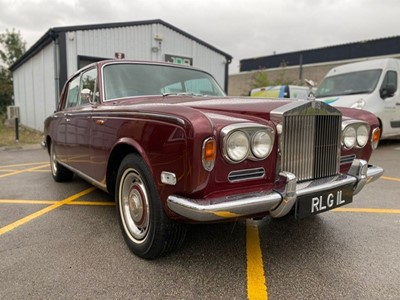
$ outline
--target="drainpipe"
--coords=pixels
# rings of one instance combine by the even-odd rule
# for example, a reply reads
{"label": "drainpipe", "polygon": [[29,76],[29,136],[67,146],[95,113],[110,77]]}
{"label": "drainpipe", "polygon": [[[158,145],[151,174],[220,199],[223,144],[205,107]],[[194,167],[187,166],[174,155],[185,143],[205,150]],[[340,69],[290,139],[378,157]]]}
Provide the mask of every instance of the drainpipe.
{"label": "drainpipe", "polygon": [[301,52],[299,59],[299,77],[301,85],[303,84],[303,55]]}
{"label": "drainpipe", "polygon": [[53,49],[54,69],[54,74],[55,94],[55,107],[57,110],[58,106],[60,92],[59,85],[60,78],[59,80],[59,50],[58,52],[59,46],[58,35],[53,31],[52,30],[50,34],[53,41]]}
{"label": "drainpipe", "polygon": [[226,95],[228,92],[228,88],[229,72],[229,65],[232,61],[232,59],[231,58],[227,58],[225,65],[225,79],[224,88]]}

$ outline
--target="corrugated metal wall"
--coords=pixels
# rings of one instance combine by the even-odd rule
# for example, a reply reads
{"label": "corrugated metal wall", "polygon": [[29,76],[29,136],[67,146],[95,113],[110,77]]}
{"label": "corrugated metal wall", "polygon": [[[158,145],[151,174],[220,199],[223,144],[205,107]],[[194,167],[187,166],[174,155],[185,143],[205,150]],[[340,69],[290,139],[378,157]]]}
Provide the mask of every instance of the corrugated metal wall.
{"label": "corrugated metal wall", "polygon": [[[164,54],[176,55],[183,57],[189,57],[193,59],[193,66],[198,67],[211,73],[223,88],[225,83],[225,57],[189,38],[161,24],[149,24],[136,26],[101,29],[67,32],[66,36],[67,54],[67,72],[70,77],[78,68],[77,56],[83,56],[109,58],[114,58],[116,52],[120,52],[125,54],[125,59],[143,60],[152,61],[164,61]],[[157,36],[162,37],[161,44],[154,38]],[[158,49],[157,53],[154,49]]]}
{"label": "corrugated metal wall", "polygon": [[15,105],[20,106],[20,119],[21,123],[31,128],[43,131],[43,123],[45,118],[55,111],[56,103],[55,66],[54,55],[54,44],[49,44],[36,55],[19,68],[13,74]]}

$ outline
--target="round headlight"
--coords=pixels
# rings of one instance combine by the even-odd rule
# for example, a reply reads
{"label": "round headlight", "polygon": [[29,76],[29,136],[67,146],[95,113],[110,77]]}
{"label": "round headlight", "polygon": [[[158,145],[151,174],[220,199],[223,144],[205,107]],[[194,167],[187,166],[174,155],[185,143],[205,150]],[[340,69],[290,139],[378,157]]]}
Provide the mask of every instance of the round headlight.
{"label": "round headlight", "polygon": [[263,131],[259,131],[253,136],[251,148],[252,146],[252,152],[255,157],[259,159],[262,159],[267,157],[271,151],[272,147],[272,141],[270,136],[267,132]]}
{"label": "round headlight", "polygon": [[343,133],[343,143],[345,147],[349,149],[353,148],[356,142],[356,130],[351,126],[347,126]]}
{"label": "round headlight", "polygon": [[229,135],[229,136],[226,143],[226,153],[229,158],[230,159],[235,162],[239,162],[244,160],[247,156],[249,151],[249,141],[246,134],[244,132],[240,131],[236,131]]}
{"label": "round headlight", "polygon": [[357,130],[357,143],[359,147],[364,147],[367,143],[369,138],[369,134],[368,129],[366,126],[362,125]]}

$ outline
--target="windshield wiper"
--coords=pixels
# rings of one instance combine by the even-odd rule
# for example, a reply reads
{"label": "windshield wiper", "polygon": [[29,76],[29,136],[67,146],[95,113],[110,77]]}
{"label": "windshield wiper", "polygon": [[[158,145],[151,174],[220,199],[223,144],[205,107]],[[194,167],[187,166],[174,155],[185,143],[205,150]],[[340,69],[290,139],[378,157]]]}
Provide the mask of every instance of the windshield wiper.
{"label": "windshield wiper", "polygon": [[351,95],[360,94],[371,93],[371,91],[369,90],[361,90],[359,91],[355,91],[342,94],[343,95]]}

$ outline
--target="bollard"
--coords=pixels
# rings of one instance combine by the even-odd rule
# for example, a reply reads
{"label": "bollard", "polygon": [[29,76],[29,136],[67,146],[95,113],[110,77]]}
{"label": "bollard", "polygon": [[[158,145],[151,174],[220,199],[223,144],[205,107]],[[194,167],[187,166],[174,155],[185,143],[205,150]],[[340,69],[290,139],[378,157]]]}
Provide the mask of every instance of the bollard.
{"label": "bollard", "polygon": [[19,117],[15,118],[15,131],[16,139],[16,143],[19,143],[19,118],[17,118]]}

